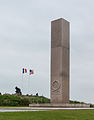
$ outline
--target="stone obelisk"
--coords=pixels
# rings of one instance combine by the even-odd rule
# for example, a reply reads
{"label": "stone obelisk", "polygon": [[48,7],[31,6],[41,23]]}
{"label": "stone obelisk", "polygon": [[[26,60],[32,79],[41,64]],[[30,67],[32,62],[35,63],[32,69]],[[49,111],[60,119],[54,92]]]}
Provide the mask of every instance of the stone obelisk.
{"label": "stone obelisk", "polygon": [[60,19],[55,20],[51,22],[51,103],[54,104],[58,104],[69,103],[69,70],[70,66],[69,62],[70,58],[69,59],[70,52],[69,35],[69,22],[64,19],[60,18]]}
{"label": "stone obelisk", "polygon": [[[51,104],[32,104],[28,105],[33,108],[32,109],[41,110],[41,108],[45,110],[45,108],[47,108],[51,110],[53,108],[57,108],[61,109],[66,107],[67,108],[89,108],[90,106],[90,104],[70,104],[69,101],[69,79],[70,59],[70,44],[69,35],[70,37],[69,28],[69,22],[64,19],[60,18],[62,19],[58,19],[51,22]],[[65,104],[66,103],[68,104]]]}

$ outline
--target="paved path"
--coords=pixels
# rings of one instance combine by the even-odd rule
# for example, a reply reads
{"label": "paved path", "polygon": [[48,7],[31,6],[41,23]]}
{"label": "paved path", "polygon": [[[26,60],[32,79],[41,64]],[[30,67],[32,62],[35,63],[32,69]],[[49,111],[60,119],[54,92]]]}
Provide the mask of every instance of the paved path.
{"label": "paved path", "polygon": [[0,112],[15,112],[19,111],[17,112],[22,111],[40,111],[38,110],[33,110],[29,107],[0,107]]}
{"label": "paved path", "polygon": [[88,110],[93,109],[94,109],[94,108],[44,108],[40,107],[42,108],[36,107],[37,108],[33,107],[32,108],[30,107],[0,107],[0,112],[13,112],[26,111],[39,111],[52,110],[81,110],[90,109]]}

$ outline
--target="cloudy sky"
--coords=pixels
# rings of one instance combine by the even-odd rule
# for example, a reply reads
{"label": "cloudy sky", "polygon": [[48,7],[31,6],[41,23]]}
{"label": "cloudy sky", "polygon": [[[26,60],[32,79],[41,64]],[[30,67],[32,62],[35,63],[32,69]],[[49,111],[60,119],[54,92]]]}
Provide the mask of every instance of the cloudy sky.
{"label": "cloudy sky", "polygon": [[[70,39],[71,43],[70,46],[71,50],[70,55],[71,60],[70,61],[70,99],[77,100],[94,103],[94,12],[94,0],[70,0],[72,1],[66,0],[0,0],[0,93],[15,93],[15,86],[22,88],[23,85],[23,91],[25,95],[29,91],[30,94],[34,94],[38,92],[40,96],[41,95],[45,96],[50,97],[50,54],[51,48],[50,50],[51,34],[51,21],[55,19],[62,18],[67,19],[70,23]],[[28,73],[23,76],[23,84],[22,83],[22,78],[21,69],[24,67],[30,69],[34,69],[35,74],[31,76],[28,75]],[[28,80],[29,82],[29,90],[28,87]]]}

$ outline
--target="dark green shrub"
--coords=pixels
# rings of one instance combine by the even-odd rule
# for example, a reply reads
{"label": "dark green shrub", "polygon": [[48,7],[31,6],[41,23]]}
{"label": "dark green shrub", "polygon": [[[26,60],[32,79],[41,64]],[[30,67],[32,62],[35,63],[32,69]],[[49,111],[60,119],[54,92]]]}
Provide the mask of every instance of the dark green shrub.
{"label": "dark green shrub", "polygon": [[22,96],[12,95],[1,95],[0,98],[0,106],[25,106],[29,105],[29,100],[25,98],[20,97]]}

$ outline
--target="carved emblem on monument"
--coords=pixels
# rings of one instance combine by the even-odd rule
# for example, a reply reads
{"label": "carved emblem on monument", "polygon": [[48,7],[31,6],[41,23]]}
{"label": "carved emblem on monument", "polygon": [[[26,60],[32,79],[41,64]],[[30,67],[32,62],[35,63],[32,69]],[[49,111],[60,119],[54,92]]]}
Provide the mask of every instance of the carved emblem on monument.
{"label": "carved emblem on monument", "polygon": [[60,89],[60,84],[58,80],[54,80],[52,83],[52,91],[54,92]]}

